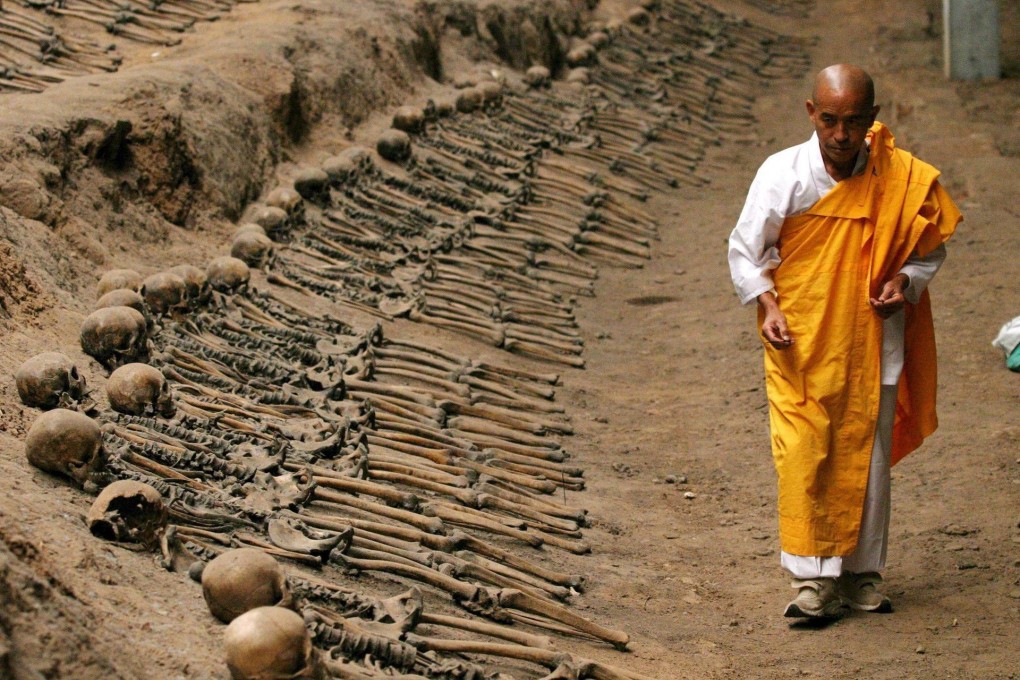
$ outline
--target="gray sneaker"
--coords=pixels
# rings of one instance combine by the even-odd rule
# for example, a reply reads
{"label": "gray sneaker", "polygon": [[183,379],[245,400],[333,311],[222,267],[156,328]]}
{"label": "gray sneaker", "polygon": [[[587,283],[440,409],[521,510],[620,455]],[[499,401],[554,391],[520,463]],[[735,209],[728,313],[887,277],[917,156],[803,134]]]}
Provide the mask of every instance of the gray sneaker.
{"label": "gray sneaker", "polygon": [[857,573],[845,572],[836,581],[839,595],[848,606],[860,611],[880,613],[887,613],[892,611],[891,600],[877,589],[882,582],[882,577],[876,572]]}
{"label": "gray sneaker", "polygon": [[800,580],[796,579],[791,582],[791,587],[798,589],[798,594],[795,599],[788,604],[784,612],[784,617],[799,618],[837,618],[848,612],[846,607],[837,591],[835,579],[831,578],[812,579]]}

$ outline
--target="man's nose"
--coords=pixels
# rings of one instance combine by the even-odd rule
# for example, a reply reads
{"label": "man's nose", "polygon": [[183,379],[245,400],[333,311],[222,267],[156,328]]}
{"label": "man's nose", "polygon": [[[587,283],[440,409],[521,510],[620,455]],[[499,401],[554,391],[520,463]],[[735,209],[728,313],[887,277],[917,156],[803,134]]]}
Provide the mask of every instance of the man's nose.
{"label": "man's nose", "polygon": [[846,141],[849,137],[849,132],[847,124],[841,121],[837,123],[834,132],[834,140],[840,142]]}

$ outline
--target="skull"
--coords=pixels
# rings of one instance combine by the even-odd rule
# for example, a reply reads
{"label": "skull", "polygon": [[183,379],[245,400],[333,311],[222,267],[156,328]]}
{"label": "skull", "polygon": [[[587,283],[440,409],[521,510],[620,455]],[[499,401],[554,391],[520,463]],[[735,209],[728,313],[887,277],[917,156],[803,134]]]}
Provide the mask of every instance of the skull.
{"label": "skull", "polygon": [[110,291],[121,288],[137,291],[141,288],[142,278],[138,272],[128,269],[114,269],[104,273],[97,286],[97,296],[101,297]]}
{"label": "skull", "polygon": [[278,680],[321,677],[317,657],[304,621],[300,615],[289,609],[265,606],[254,609],[234,619],[226,629],[224,639],[227,665],[233,680]]}
{"label": "skull", "polygon": [[231,249],[231,256],[241,260],[250,267],[262,268],[272,257],[274,247],[273,241],[263,233],[252,230],[240,231],[234,237]]}
{"label": "skull", "polygon": [[119,288],[110,291],[101,296],[94,306],[94,310],[103,308],[123,306],[129,307],[135,309],[141,313],[144,317],[148,318],[148,309],[145,304],[144,298],[137,292],[129,289]]}
{"label": "skull", "polygon": [[536,89],[549,86],[551,77],[551,73],[549,69],[544,66],[536,65],[527,69],[523,78],[524,82],[529,86]]}
{"label": "skull", "polygon": [[80,334],[80,342],[84,351],[110,370],[123,364],[148,359],[149,345],[146,329],[146,321],[142,314],[130,307],[118,306],[99,309],[91,313],[83,322]]}
{"label": "skull", "polygon": [[248,222],[240,225],[235,232],[235,236],[245,233],[254,232],[263,235],[267,235],[265,229],[259,224],[252,222]]}
{"label": "skull", "polygon": [[463,90],[458,93],[456,98],[455,105],[457,111],[463,113],[470,113],[482,107],[485,99],[483,91],[477,87],[471,87]]}
{"label": "skull", "polygon": [[386,160],[399,163],[408,159],[411,155],[411,141],[408,133],[392,128],[383,133],[378,139],[376,149],[380,156]]}
{"label": "skull", "polygon": [[497,104],[501,101],[503,90],[502,84],[493,80],[487,80],[480,83],[476,88],[482,93],[484,104]]}
{"label": "skull", "polygon": [[161,272],[150,276],[145,279],[140,292],[150,310],[157,316],[166,314],[185,305],[187,288],[184,279],[178,275],[167,272]]}
{"label": "skull", "polygon": [[571,67],[588,66],[593,64],[597,61],[596,48],[590,44],[585,42],[580,42],[568,52],[566,56],[566,62]]}
{"label": "skull", "polygon": [[291,221],[286,211],[282,208],[274,206],[264,206],[257,209],[252,218],[253,222],[263,227],[265,233],[274,240],[281,240],[291,226]]}
{"label": "skull", "polygon": [[410,106],[401,106],[394,114],[392,121],[392,127],[399,130],[412,134],[421,132],[424,129],[425,117],[424,113],[420,107]]}
{"label": "skull", "polygon": [[315,167],[304,168],[294,177],[294,188],[301,197],[308,201],[319,204],[326,202],[328,198],[329,178],[328,174],[320,168]]}
{"label": "skull", "polygon": [[331,184],[335,186],[350,181],[354,181],[360,176],[370,171],[373,166],[372,157],[368,149],[360,146],[351,146],[337,155],[329,158],[323,163],[323,169],[329,177]]}
{"label": "skull", "polygon": [[295,188],[287,187],[277,187],[268,194],[265,201],[266,205],[270,207],[274,207],[282,209],[289,216],[298,216],[303,210],[303,201],[302,197]]}
{"label": "skull", "polygon": [[599,50],[609,44],[610,39],[608,34],[602,31],[596,31],[589,34],[586,39],[587,43]]}
{"label": "skull", "polygon": [[50,409],[68,401],[78,403],[84,398],[86,391],[86,383],[76,367],[66,355],[56,352],[47,352],[32,357],[22,364],[15,374],[16,385],[20,398],[27,406]]}
{"label": "skull", "polygon": [[149,416],[155,414],[168,418],[174,415],[175,406],[169,384],[160,370],[145,363],[128,363],[113,371],[106,385],[107,395],[111,406],[114,410],[124,414]]}
{"label": "skull", "polygon": [[193,265],[185,264],[181,264],[167,269],[168,273],[174,274],[182,278],[185,284],[185,300],[192,306],[205,304],[208,300],[210,291],[206,275],[201,269]]}
{"label": "skull", "polygon": [[565,80],[569,83],[588,84],[591,78],[589,69],[585,67],[578,67],[570,70]]}
{"label": "skull", "polygon": [[25,452],[30,463],[39,469],[69,477],[81,487],[94,472],[98,471],[105,463],[101,430],[96,422],[82,413],[60,408],[41,414],[31,426],[25,440]]}
{"label": "skull", "polygon": [[456,111],[456,100],[454,97],[446,96],[434,100],[434,112],[437,118],[443,118],[451,116]]}
{"label": "skull", "polygon": [[650,22],[651,18],[647,10],[641,7],[636,7],[627,14],[626,21],[636,26],[642,27],[647,26]]}
{"label": "skull", "polygon": [[261,550],[254,548],[241,548],[226,551],[208,563],[202,572],[201,581],[204,598],[212,614],[224,623],[228,623],[249,610],[276,605],[290,607],[292,599],[283,571],[275,559]]}
{"label": "skull", "polygon": [[120,480],[112,483],[101,492],[94,502],[87,515],[86,521],[92,535],[111,541],[139,543],[151,549],[157,545],[168,523],[168,511],[158,491],[148,484],[131,480]]}
{"label": "skull", "polygon": [[228,293],[233,292],[246,286],[250,279],[250,269],[244,261],[232,256],[224,256],[213,259],[207,267],[206,273],[209,284],[215,290]]}

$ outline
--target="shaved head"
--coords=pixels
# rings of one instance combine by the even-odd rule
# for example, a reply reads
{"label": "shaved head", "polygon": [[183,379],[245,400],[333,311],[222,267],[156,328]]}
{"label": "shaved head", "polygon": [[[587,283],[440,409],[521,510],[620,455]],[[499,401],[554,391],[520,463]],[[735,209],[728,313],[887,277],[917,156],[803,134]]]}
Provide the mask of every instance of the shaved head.
{"label": "shaved head", "polygon": [[817,102],[821,99],[834,95],[856,99],[870,109],[874,104],[874,84],[869,74],[859,67],[849,64],[835,64],[824,69],[818,73],[815,79],[812,99]]}
{"label": "shaved head", "polygon": [[869,130],[880,108],[874,104],[874,85],[870,76],[861,68],[848,64],[835,64],[824,69],[816,75],[812,97],[806,103],[807,113],[815,128],[823,158],[830,176],[839,181],[851,175]]}

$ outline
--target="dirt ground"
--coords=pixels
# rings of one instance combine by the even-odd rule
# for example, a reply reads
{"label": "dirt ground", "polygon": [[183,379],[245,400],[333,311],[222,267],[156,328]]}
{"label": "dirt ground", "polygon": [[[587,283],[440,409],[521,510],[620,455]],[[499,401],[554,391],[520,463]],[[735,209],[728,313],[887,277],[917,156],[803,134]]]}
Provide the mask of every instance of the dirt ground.
{"label": "dirt ground", "polygon": [[[1002,2],[1004,80],[952,84],[942,78],[939,3],[928,1],[833,0],[817,3],[806,18],[774,15],[737,0],[712,3],[790,35],[815,39],[808,75],[773,82],[756,94],[755,123],[712,151],[701,171],[712,179],[709,187],[660,193],[648,204],[663,226],[651,260],[643,270],[601,268],[595,298],[578,302],[587,369],[565,372],[557,400],[566,405],[577,431],[567,446],[586,474],[588,489],[567,499],[590,510],[592,555],[561,557],[563,569],[586,574],[590,587],[572,604],[582,615],[631,633],[630,653],[570,640],[564,648],[657,678],[1020,678],[1020,376],[1008,372],[990,342],[1001,324],[1020,313],[1015,276],[1016,188],[1020,162],[1020,6]],[[424,34],[408,21],[410,2],[247,3],[165,51],[133,49],[119,74],[81,78],[36,95],[0,99],[1,148],[0,344],[0,527],[4,649],[13,677],[225,678],[219,643],[222,627],[209,617],[199,590],[185,575],[160,571],[151,556],[101,544],[80,522],[92,498],[28,467],[20,443],[35,413],[19,404],[11,375],[21,361],[43,349],[60,349],[87,366],[76,337],[99,271],[124,265],[152,272],[167,261],[202,261],[210,251],[225,251],[233,225],[247,205],[303,160],[321,160],[353,139],[368,138],[395,105],[439,90],[429,75],[451,79],[475,59],[494,59],[493,51],[465,36]],[[811,134],[803,105],[814,71],[839,60],[861,64],[876,78],[881,115],[901,145],[937,167],[966,217],[949,246],[949,259],[931,287],[939,348],[940,430],[893,471],[893,513],[887,587],[896,609],[888,615],[854,615],[826,627],[792,626],[780,615],[792,592],[778,563],[774,473],[770,459],[761,353],[752,309],[738,306],[726,268],[725,243],[760,161]],[[123,116],[153,136],[140,146],[178,160],[143,178],[116,163],[82,168]],[[333,63],[353,70],[366,50],[382,54],[351,90],[325,75]],[[443,336],[444,348],[471,356],[497,356],[497,351],[459,336]],[[562,1],[548,4],[565,26],[578,22],[584,8]],[[293,31],[303,31],[305,52],[282,56]],[[298,83],[286,65],[302,61],[307,80]],[[598,11],[612,14],[631,5],[612,1]],[[101,370],[93,363],[85,377],[101,383]],[[521,47],[542,51],[542,41]]]}

